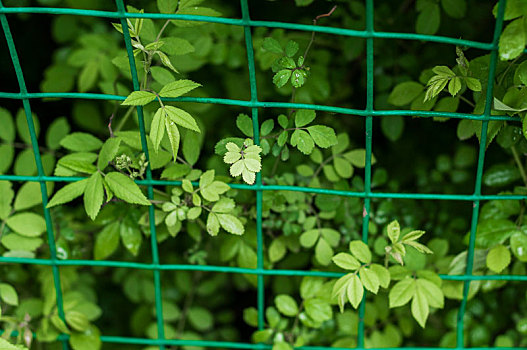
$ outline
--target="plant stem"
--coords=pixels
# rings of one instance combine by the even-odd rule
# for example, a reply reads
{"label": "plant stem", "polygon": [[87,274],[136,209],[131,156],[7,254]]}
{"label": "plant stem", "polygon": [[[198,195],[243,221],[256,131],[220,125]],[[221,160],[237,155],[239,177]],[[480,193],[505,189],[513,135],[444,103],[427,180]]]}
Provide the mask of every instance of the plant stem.
{"label": "plant stem", "polygon": [[335,155],[333,155],[331,156],[322,162],[312,176],[310,182],[314,180],[314,178],[316,178],[324,166],[334,159]]}
{"label": "plant stem", "polygon": [[137,106],[131,106],[127,111],[125,115],[124,115],[122,119],[117,126],[113,131],[115,133],[121,130],[124,125],[127,121],[131,114],[133,113],[134,109]]}
{"label": "plant stem", "polygon": [[511,150],[517,166],[520,172],[520,174],[522,178],[525,185],[527,186],[527,174],[525,173],[525,169],[524,169],[520,158],[518,152],[516,148],[517,147],[513,145],[511,148]]}
{"label": "plant stem", "polygon": [[160,39],[162,34],[168,25],[171,21],[172,20],[167,20],[162,27],[159,32],[154,42],[158,42]]}
{"label": "plant stem", "polygon": [[[308,54],[314,42],[316,33],[317,32],[313,31],[311,37],[311,39],[307,46],[303,56],[304,58],[304,64]],[[317,26],[317,21],[321,18],[325,17],[329,17],[334,12],[338,5],[336,5],[327,13],[316,16],[313,20],[313,25]],[[282,151],[283,147],[281,147],[278,156],[277,156],[272,169],[271,178],[275,175],[278,165]],[[293,87],[291,99],[291,103],[295,103],[296,92],[296,88]],[[295,110],[291,109],[289,112],[289,118]]]}
{"label": "plant stem", "polygon": [[[334,12],[337,7],[337,5],[336,5],[327,13],[319,15],[313,19],[313,25],[316,26],[317,24],[318,19],[325,17],[329,17]],[[312,46],[314,42],[316,33],[313,30],[312,34],[311,39],[305,51],[303,56],[305,61],[310,49]]]}
{"label": "plant stem", "polygon": [[473,108],[475,108],[475,104],[463,96],[461,95],[459,96],[460,100],[461,100],[468,104]]}

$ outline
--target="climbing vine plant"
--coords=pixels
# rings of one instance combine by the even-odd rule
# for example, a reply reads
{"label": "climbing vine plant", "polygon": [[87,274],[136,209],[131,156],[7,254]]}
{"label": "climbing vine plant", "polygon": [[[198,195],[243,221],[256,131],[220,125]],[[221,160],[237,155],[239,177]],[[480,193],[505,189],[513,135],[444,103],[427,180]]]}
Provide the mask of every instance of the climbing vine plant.
{"label": "climbing vine plant", "polygon": [[[487,42],[499,11],[497,5],[465,0],[374,3],[374,21],[367,22],[368,10],[362,1],[317,2],[310,0],[250,2],[252,16],[261,20],[275,20],[362,31],[370,22],[380,34],[414,27],[417,33],[468,38],[448,48],[404,40],[385,40],[366,44],[363,36],[329,35],[327,29],[299,31],[268,27],[253,28],[185,19],[148,19],[144,13],[236,18],[239,4],[231,1],[185,0],[134,1],[125,11],[139,16],[122,21],[57,14],[48,29],[55,45],[45,51],[49,61],[39,88],[44,93],[81,92],[95,100],[43,101],[30,117],[10,104],[0,106],[0,175],[0,211],[0,349],[53,349],[66,341],[73,350],[126,349],[130,344],[105,343],[105,336],[128,334],[150,350],[161,335],[169,340],[265,343],[274,350],[286,350],[303,346],[352,347],[526,347],[527,297],[524,289],[527,258],[527,227],[525,223],[527,114],[524,19],[527,9],[521,0],[507,0],[497,53],[485,54],[461,43]],[[373,117],[373,128],[364,130],[364,100],[372,101],[375,111],[391,110]],[[113,11],[106,2],[85,0],[82,7]],[[70,0],[38,1],[42,6],[76,7]],[[473,189],[488,197],[477,199],[478,213],[473,217]],[[375,69],[370,69],[366,47],[373,48]],[[490,105],[486,105],[489,82],[493,87]],[[131,48],[126,49],[122,38],[129,36]],[[262,279],[253,271],[270,270]],[[22,177],[37,181],[21,182],[10,175]],[[484,164],[477,153],[487,151]],[[373,98],[367,92],[373,79]]]}

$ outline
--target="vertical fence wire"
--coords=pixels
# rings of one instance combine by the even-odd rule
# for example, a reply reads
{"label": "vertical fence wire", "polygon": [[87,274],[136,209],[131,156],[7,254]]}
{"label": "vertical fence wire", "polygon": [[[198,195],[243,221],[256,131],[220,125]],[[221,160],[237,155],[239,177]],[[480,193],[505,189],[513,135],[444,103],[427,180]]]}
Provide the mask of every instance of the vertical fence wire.
{"label": "vertical fence wire", "polygon": [[[162,341],[165,339],[162,300],[161,281],[159,265],[159,258],[157,242],[157,237],[155,223],[155,210],[153,204],[149,206],[149,221],[151,245],[152,262],[155,267],[153,271],[155,294],[155,302],[158,339]],[[120,19],[130,67],[134,91],[140,90],[140,85],[137,72],[131,39],[126,18],[125,17],[126,10],[124,6],[123,0],[116,0],[116,5],[118,12],[122,15]],[[153,192],[152,176],[149,159],[149,153],[144,121],[143,106],[137,106],[137,112],[142,148],[146,158],[147,164],[146,174],[147,186],[147,196],[149,200],[154,198]],[[161,350],[165,349],[164,345],[160,343],[159,348]]]}
{"label": "vertical fence wire", "polygon": [[[474,194],[476,198],[473,203],[473,207],[471,225],[465,275],[470,276],[472,275],[475,245],[479,212],[481,199],[480,201],[482,182],[485,154],[487,143],[488,120],[483,120],[482,124],[479,151],[476,178]],[[490,57],[486,95],[485,96],[485,104],[484,115],[487,119],[491,114],[493,99],[493,95],[494,81],[498,56],[498,44],[503,24],[506,0],[499,0],[495,26],[492,44],[492,51]],[[463,296],[458,313],[456,335],[456,343],[458,348],[464,348],[464,318],[471,281],[466,279],[463,284]]]}
{"label": "vertical fence wire", "polygon": [[[48,203],[47,187],[45,180],[39,180],[40,186],[43,210],[46,226],[47,236],[54,284],[57,309],[58,314],[61,320],[66,323],[63,301],[63,296],[59,268],[56,263],[57,259],[57,255],[53,225],[49,209],[46,207]],[[0,14],[0,19],[7,43],[9,52],[16,75],[21,94],[27,94],[27,89],[23,73],[9,25],[5,14]],[[25,98],[22,100],[31,141],[32,149],[37,169],[38,176],[42,178],[45,176],[33,119],[29,99]],[[67,350],[69,348],[67,339],[62,339],[62,346],[63,350]],[[0,8],[4,8],[1,0],[0,0]]]}
{"label": "vertical fence wire", "polygon": [[[50,212],[46,207],[48,201],[46,181],[58,181],[53,177],[45,176],[30,106],[28,93],[12,35],[5,14],[10,13],[0,0],[0,19],[20,89],[19,97],[22,101],[31,138],[31,142],[38,173],[38,177],[13,176],[16,181],[38,181],[40,185],[51,259],[18,259],[2,257],[0,261],[50,265],[52,269],[57,302],[57,311],[61,319],[65,321],[59,266],[76,265],[57,260],[53,225]],[[498,56],[498,43],[504,20],[505,0],[500,0],[496,20],[492,44],[471,43],[472,47],[480,46],[491,51],[485,107],[483,117],[475,187],[473,198],[473,205],[466,271],[459,279],[463,284],[463,296],[458,313],[457,324],[457,348],[464,348],[464,326],[463,322],[471,281],[480,279],[472,274],[478,218],[481,200],[488,197],[481,194],[482,179],[486,146],[488,123],[491,118],[494,80]],[[357,31],[353,36],[366,38],[366,63],[367,75],[366,86],[367,92],[366,109],[360,115],[365,116],[365,145],[366,153],[364,203],[362,226],[362,240],[367,244],[372,197],[385,198],[371,191],[373,116],[390,115],[393,111],[374,111],[374,38],[407,37],[413,40],[424,40],[453,43],[461,40],[448,38],[437,39],[432,36],[395,33],[375,33],[374,28],[374,0],[366,0],[366,30],[362,32]],[[267,345],[229,342],[165,339],[164,328],[160,270],[184,270],[183,266],[160,265],[157,241],[154,205],[149,208],[150,239],[153,264],[145,266],[126,262],[121,264],[108,264],[104,262],[83,261],[79,266],[119,266],[152,270],[154,278],[157,339],[148,339],[106,336],[101,336],[102,342],[137,344],[157,346],[162,349],[170,345],[176,346],[187,345],[252,349],[271,348]],[[260,22],[250,20],[248,0],[240,0],[242,15],[241,24],[231,19],[211,19],[210,22],[223,22],[243,26],[244,30],[249,73],[250,99],[246,105],[251,108],[252,121],[255,145],[260,143],[259,134],[257,86],[253,43],[251,29],[257,22],[259,26],[275,26],[276,22]],[[275,270],[264,270],[264,262],[262,222],[263,190],[270,190],[273,186],[263,186],[261,171],[256,176],[256,184],[251,186],[241,185],[240,188],[256,191],[257,266],[253,273],[257,275],[257,294],[258,330],[264,329],[265,292],[264,275],[281,275]],[[129,61],[134,91],[140,90],[140,86],[127,19],[130,14],[126,12],[123,0],[115,0],[117,11],[113,17],[106,14],[106,17],[119,19],[123,29],[124,40]],[[366,292],[359,308],[359,318],[357,340],[357,348],[364,348],[365,336],[364,324]],[[142,106],[137,106],[137,112],[142,148],[148,162],[149,154]],[[147,195],[150,200],[154,198],[153,185],[162,183],[153,179],[149,164],[146,170],[146,180],[139,182],[147,187]],[[191,270],[241,273],[249,269],[199,266]],[[66,9],[45,9],[31,8],[32,13],[58,13]],[[62,333],[59,337],[64,350],[68,349],[68,337]],[[302,25],[281,23],[282,26],[292,29],[303,29]],[[307,108],[301,104],[290,103],[281,105],[291,108]],[[300,190],[291,186],[275,186],[279,190]],[[388,198],[406,198],[405,195],[391,194]],[[97,98],[95,94],[77,94],[89,98]],[[311,346],[303,349],[327,349],[327,347]],[[280,106],[278,103],[267,103],[261,107]],[[514,276],[497,276],[507,280],[515,280]],[[331,272],[319,272],[321,276],[325,274],[329,277],[334,277]],[[315,189],[309,189],[304,192],[323,193]],[[282,271],[287,276],[298,271]],[[105,15],[104,11],[97,11],[93,15]],[[211,99],[210,103],[220,103],[218,99]],[[241,100],[232,105],[245,105]],[[473,115],[459,118],[474,119]],[[18,10],[23,8],[12,8],[13,14]],[[193,16],[183,18],[181,19],[193,20]],[[438,113],[442,116],[451,116],[447,113]],[[80,14],[87,10],[75,10]],[[429,199],[434,199],[438,195],[432,195]],[[332,30],[343,31],[344,29],[337,28]],[[322,29],[308,26],[318,31]],[[3,181],[10,177],[2,176]]]}
{"label": "vertical fence wire", "polygon": [[[264,266],[262,220],[262,210],[263,200],[261,171],[256,174],[256,216],[257,250],[257,269],[259,272],[257,275],[257,299],[258,321],[258,329],[261,330],[264,328],[264,318],[265,300],[264,277],[261,272]],[[249,73],[251,103],[255,103],[258,101],[257,96],[257,91],[255,63],[251,29],[249,25],[250,19],[248,0],[241,0],[242,17],[245,39]],[[253,128],[254,142],[258,145],[260,144],[259,131],[258,108],[252,106],[251,111]]]}
{"label": "vertical fence wire", "polygon": [[[364,189],[365,193],[363,213],[362,234],[362,238],[363,242],[368,243],[368,236],[371,205],[371,195],[372,149],[373,117],[374,89],[374,52],[373,47],[374,41],[373,37],[374,33],[374,7],[373,0],[366,0],[366,30],[368,34],[366,41],[366,88],[367,92],[365,126],[365,148],[366,152],[365,159],[365,174]],[[357,348],[364,348],[365,332],[365,327],[364,320],[366,309],[366,300],[367,292],[365,289],[363,299],[359,307],[359,320],[358,327]]]}

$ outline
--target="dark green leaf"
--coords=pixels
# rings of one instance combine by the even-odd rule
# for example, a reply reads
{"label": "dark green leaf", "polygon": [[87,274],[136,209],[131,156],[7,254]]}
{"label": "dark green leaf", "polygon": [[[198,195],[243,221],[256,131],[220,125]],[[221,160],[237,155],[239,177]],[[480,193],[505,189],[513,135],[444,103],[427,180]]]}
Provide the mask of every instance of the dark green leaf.
{"label": "dark green leaf", "polygon": [[97,236],[95,241],[94,252],[94,258],[97,260],[101,260],[105,259],[111,255],[115,252],[119,245],[119,231],[120,223],[116,221],[111,223],[104,228]]}

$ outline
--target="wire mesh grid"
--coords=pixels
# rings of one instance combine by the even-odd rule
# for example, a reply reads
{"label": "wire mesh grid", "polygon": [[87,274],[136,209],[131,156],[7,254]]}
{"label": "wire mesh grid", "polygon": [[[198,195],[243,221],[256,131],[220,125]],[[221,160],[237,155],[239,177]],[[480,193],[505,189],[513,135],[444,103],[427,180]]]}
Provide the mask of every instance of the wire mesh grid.
{"label": "wire mesh grid", "polygon": [[[367,243],[371,198],[394,198],[467,201],[473,204],[466,270],[464,275],[439,275],[444,280],[464,281],[463,296],[460,305],[457,320],[457,348],[464,348],[464,317],[470,282],[480,280],[527,281],[527,275],[472,275],[477,224],[481,200],[505,200],[527,199],[525,195],[481,195],[481,188],[488,124],[492,120],[520,121],[518,117],[491,115],[495,71],[498,57],[498,43],[503,24],[505,0],[499,1],[492,43],[485,43],[439,36],[408,33],[380,32],[374,30],[374,0],[366,0],[366,27],[363,31],[340,28],[291,23],[250,20],[248,0],[240,0],[242,19],[175,14],[145,13],[127,13],[123,0],[115,0],[116,12],[80,9],[35,7],[5,7],[0,0],[0,20],[20,89],[19,93],[0,92],[0,98],[22,100],[38,172],[37,176],[0,175],[0,180],[40,182],[50,255],[50,259],[0,257],[0,263],[16,263],[48,266],[52,268],[59,318],[65,319],[59,269],[63,266],[97,266],[149,270],[153,272],[157,321],[157,339],[101,335],[102,342],[156,346],[163,350],[168,346],[198,346],[214,348],[253,349],[269,349],[272,345],[221,341],[166,339],[164,332],[163,310],[161,290],[161,271],[174,271],[179,270],[245,274],[257,275],[257,295],[258,329],[264,329],[264,276],[315,276],[333,278],[342,277],[342,273],[318,271],[264,269],[262,222],[263,191],[294,191],[364,198],[364,207],[362,225],[362,240]],[[229,105],[251,108],[255,144],[259,144],[258,109],[271,107],[315,110],[365,117],[366,143],[365,191],[357,192],[295,186],[264,185],[258,172],[255,185],[229,184],[233,188],[256,191],[257,265],[256,269],[224,266],[160,264],[159,260],[153,204],[149,208],[149,222],[151,234],[152,263],[82,260],[58,260],[50,211],[46,207],[48,200],[46,182],[68,182],[81,181],[84,177],[67,177],[45,176],[31,112],[30,99],[62,98],[117,101],[123,101],[127,96],[89,93],[31,93],[27,91],[21,66],[6,15],[19,13],[38,14],[62,14],[120,19],[123,29],[128,28],[126,20],[132,18],[169,19],[228,24],[243,27],[249,68],[250,92],[251,99],[247,101],[218,98],[185,97],[173,98],[163,98],[164,101],[192,102]],[[276,102],[263,102],[258,100],[257,93],[252,35],[252,27],[279,28],[332,34],[366,39],[367,88],[366,108],[362,110],[322,105]],[[373,118],[393,115],[432,117],[443,117],[478,120],[482,122],[481,135],[474,192],[468,195],[454,194],[394,193],[371,192],[371,167]],[[375,38],[414,40],[458,45],[490,51],[490,63],[484,112],[480,115],[431,111],[387,110],[374,110],[374,83],[373,79],[374,59],[373,43]],[[140,89],[129,30],[123,30],[124,40],[131,70],[134,91]],[[181,185],[181,181],[168,181],[152,179],[151,167],[147,167],[145,180],[136,180],[137,184],[146,186],[148,199],[153,199],[153,185]],[[365,335],[364,322],[366,308],[365,296],[360,304],[357,343],[357,348],[364,348]],[[149,160],[142,106],[138,106],[137,111],[142,148]],[[69,349],[68,336],[62,333],[58,338],[64,349]],[[300,349],[329,349],[322,346],[304,346]],[[432,347],[421,347],[417,349],[439,349]]]}

